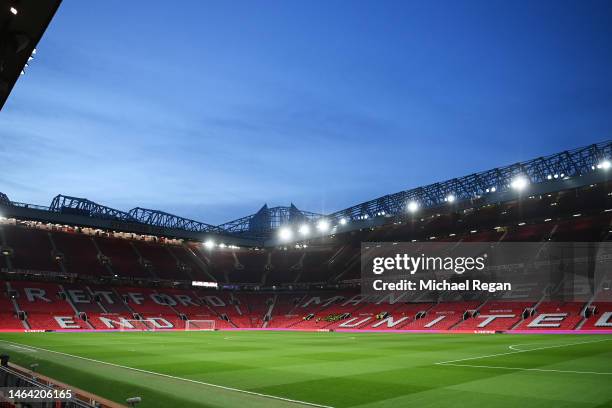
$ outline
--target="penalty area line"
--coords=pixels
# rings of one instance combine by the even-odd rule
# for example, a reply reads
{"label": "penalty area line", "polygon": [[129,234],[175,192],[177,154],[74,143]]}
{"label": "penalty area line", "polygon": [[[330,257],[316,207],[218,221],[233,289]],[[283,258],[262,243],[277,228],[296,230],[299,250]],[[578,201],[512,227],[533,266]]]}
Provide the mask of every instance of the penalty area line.
{"label": "penalty area line", "polygon": [[512,348],[519,345],[514,345],[509,347],[512,351],[501,353],[486,355],[465,358],[445,361],[441,362],[436,362],[435,365],[450,365],[450,363],[454,363],[494,357],[508,355],[523,353],[540,350],[557,348],[566,347],[584,344],[589,344],[603,342],[612,340],[612,337],[607,339],[603,339],[592,341],[573,343],[557,345],[546,346],[528,349],[520,349]]}
{"label": "penalty area line", "polygon": [[[29,348],[60,355],[92,362],[116,367],[146,374],[178,380],[230,391],[276,400],[319,408],[333,408],[335,407],[297,400],[266,394],[215,384],[205,382],[151,371],[136,368],[80,356],[74,355],[67,353],[51,350],[33,346],[27,346]],[[0,340],[0,342],[6,343],[13,346],[21,346],[20,344],[4,340]]]}
{"label": "penalty area line", "polygon": [[507,370],[526,371],[549,372],[561,373],[582,374],[605,375],[612,375],[612,372],[601,372],[587,371],[565,370],[549,369],[531,368],[511,367],[497,366],[481,365],[461,364],[448,363],[444,364],[439,365],[451,366],[464,367],[478,368],[501,369]]}

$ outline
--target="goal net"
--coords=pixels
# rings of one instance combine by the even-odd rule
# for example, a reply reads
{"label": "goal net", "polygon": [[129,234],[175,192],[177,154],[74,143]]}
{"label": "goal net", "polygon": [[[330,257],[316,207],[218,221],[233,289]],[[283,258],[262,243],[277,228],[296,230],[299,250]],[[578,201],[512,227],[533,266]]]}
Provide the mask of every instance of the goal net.
{"label": "goal net", "polygon": [[201,331],[205,330],[210,331],[215,330],[215,320],[185,320],[185,331]]}

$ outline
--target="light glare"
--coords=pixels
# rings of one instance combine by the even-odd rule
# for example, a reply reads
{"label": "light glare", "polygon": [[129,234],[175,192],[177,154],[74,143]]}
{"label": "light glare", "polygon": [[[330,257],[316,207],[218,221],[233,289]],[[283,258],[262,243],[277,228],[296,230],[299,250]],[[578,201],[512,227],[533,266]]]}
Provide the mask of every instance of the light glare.
{"label": "light glare", "polygon": [[514,189],[520,191],[526,188],[529,182],[528,181],[525,177],[519,176],[512,181],[511,186]]}
{"label": "light glare", "polygon": [[279,231],[279,236],[281,240],[286,241],[290,240],[292,238],[293,234],[291,230],[287,227],[281,227]]}
{"label": "light glare", "polygon": [[322,232],[325,232],[329,230],[330,226],[329,221],[326,220],[326,219],[322,219],[318,221],[317,225],[317,229]]}
{"label": "light glare", "polygon": [[310,232],[310,227],[308,224],[304,224],[300,226],[298,232],[302,235],[308,235]]}
{"label": "light glare", "polygon": [[413,213],[417,211],[419,207],[418,203],[414,201],[410,201],[412,202],[409,202],[407,208],[409,212]]}

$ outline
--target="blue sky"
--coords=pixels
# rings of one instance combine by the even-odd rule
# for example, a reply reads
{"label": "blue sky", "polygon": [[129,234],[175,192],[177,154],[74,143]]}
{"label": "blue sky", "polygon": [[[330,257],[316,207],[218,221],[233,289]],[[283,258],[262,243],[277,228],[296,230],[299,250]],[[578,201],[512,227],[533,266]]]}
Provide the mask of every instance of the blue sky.
{"label": "blue sky", "polygon": [[211,223],[220,223],[255,212],[262,205],[288,205],[291,201],[304,210],[327,213],[385,194],[612,138],[612,3],[608,1],[319,1],[89,1],[65,0],[38,47],[38,53],[26,75],[21,77],[0,116],[0,190],[16,201],[46,204],[58,193],[79,196],[125,210],[138,206],[160,209]]}

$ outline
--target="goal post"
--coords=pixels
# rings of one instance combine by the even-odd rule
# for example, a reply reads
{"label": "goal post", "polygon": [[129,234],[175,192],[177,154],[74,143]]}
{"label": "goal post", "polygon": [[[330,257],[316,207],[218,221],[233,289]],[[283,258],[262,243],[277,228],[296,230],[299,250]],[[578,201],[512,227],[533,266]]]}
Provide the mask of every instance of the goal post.
{"label": "goal post", "polygon": [[215,324],[215,320],[185,320],[185,331],[211,331],[215,330],[216,325]]}

